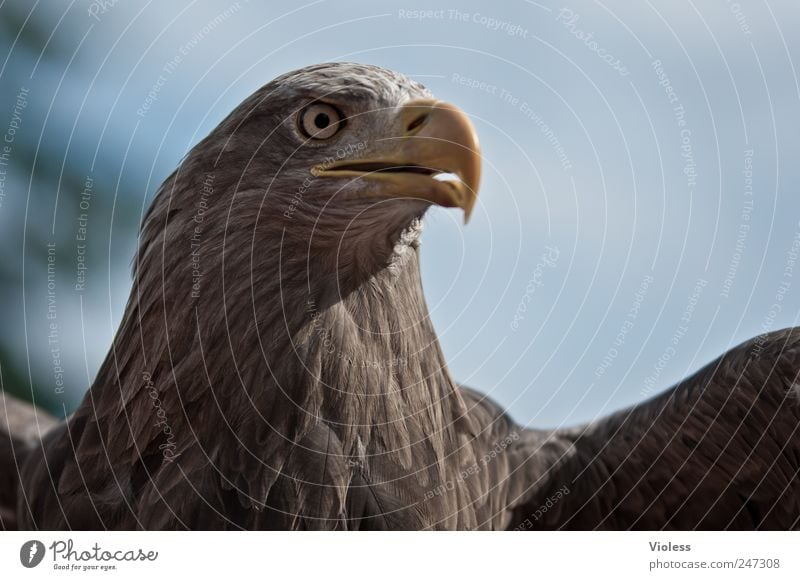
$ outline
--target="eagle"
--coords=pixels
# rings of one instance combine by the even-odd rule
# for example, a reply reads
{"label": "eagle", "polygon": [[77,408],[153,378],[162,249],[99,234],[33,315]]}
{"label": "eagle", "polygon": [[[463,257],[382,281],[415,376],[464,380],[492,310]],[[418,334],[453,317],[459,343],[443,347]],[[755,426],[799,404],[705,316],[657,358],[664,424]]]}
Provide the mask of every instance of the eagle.
{"label": "eagle", "polygon": [[78,409],[61,423],[5,394],[0,411],[0,516],[4,529],[122,529],[126,530],[223,529],[329,530],[794,529],[800,520],[800,386],[800,329],[769,332],[734,348],[667,391],[643,403],[575,428],[546,430],[520,425],[482,393],[458,384],[449,371],[426,306],[420,274],[420,239],[424,214],[433,205],[462,209],[467,219],[477,199],[481,161],[477,135],[467,115],[401,74],[366,64],[327,63],[284,74],[250,95],[189,153],[159,189],[142,223],[129,301],[107,357]]}

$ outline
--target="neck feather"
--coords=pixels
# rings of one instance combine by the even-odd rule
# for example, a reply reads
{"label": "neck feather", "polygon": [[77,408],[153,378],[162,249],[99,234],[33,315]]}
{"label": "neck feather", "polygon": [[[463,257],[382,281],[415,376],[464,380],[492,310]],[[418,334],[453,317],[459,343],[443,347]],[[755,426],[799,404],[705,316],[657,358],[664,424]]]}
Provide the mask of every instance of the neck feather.
{"label": "neck feather", "polygon": [[[458,433],[467,429],[463,402],[449,373],[426,307],[421,284],[417,245],[399,235],[386,266],[344,288],[339,276],[314,275],[303,260],[282,260],[281,255],[296,256],[294,250],[267,256],[250,256],[251,274],[245,277],[241,254],[225,255],[226,242],[207,237],[201,257],[205,272],[200,291],[193,299],[191,260],[167,244],[143,246],[132,296],[114,345],[84,405],[86,414],[102,409],[98,425],[110,442],[106,453],[129,458],[132,445],[140,450],[168,448],[175,457],[203,454],[236,486],[238,473],[263,472],[258,489],[247,489],[255,497],[264,497],[295,445],[320,422],[335,431],[345,455],[356,458],[367,453],[384,453],[406,470],[412,467],[414,450],[425,447],[433,457],[431,480],[443,477],[448,448],[457,447]],[[153,400],[158,400],[160,421],[153,417]],[[247,247],[246,240],[233,240],[233,246]]]}

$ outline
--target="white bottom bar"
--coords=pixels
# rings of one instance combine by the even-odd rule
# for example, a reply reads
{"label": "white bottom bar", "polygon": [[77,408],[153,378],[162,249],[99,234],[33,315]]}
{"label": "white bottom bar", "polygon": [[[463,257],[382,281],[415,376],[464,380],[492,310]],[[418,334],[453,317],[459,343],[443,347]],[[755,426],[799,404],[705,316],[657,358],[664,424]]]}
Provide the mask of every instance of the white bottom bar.
{"label": "white bottom bar", "polygon": [[162,579],[168,574],[197,574],[199,579],[224,575],[230,579],[258,573],[260,578],[302,578],[351,579],[360,577],[397,578],[497,578],[514,573],[532,577],[643,578],[800,578],[797,535],[790,532],[703,532],[679,533],[615,532],[505,533],[409,533],[149,532],[76,532],[70,533],[0,532],[0,570],[3,578],[76,577],[142,578],[151,573]]}

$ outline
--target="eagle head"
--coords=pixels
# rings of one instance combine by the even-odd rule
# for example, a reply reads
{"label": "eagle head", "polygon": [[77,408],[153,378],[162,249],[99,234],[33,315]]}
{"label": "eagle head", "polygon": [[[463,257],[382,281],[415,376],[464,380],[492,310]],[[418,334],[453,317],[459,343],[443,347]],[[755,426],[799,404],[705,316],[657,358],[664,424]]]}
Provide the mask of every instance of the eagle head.
{"label": "eagle head", "polygon": [[251,95],[191,151],[174,176],[164,185],[151,217],[159,234],[173,227],[175,238],[196,236],[203,245],[236,247],[239,254],[248,247],[261,254],[264,248],[304,263],[321,274],[339,273],[339,279],[359,280],[390,264],[406,245],[416,246],[421,216],[431,204],[462,208],[467,219],[475,203],[480,175],[480,156],[477,135],[468,117],[455,106],[435,99],[422,85],[400,74],[374,66],[348,63],[332,63],[312,66],[280,76]]}

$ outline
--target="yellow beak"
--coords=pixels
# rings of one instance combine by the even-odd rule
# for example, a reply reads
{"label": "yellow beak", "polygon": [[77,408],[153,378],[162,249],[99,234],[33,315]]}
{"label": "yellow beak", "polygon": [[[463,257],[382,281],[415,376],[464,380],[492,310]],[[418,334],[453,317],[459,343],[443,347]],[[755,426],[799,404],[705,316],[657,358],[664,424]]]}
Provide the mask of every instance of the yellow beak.
{"label": "yellow beak", "polygon": [[465,113],[451,104],[430,99],[410,101],[399,110],[400,129],[397,136],[387,136],[374,146],[374,157],[361,157],[357,159],[344,159],[312,167],[312,173],[317,176],[357,178],[379,182],[378,195],[395,198],[400,197],[423,199],[441,206],[462,208],[467,222],[476,201],[480,177],[480,151],[475,129]]}

